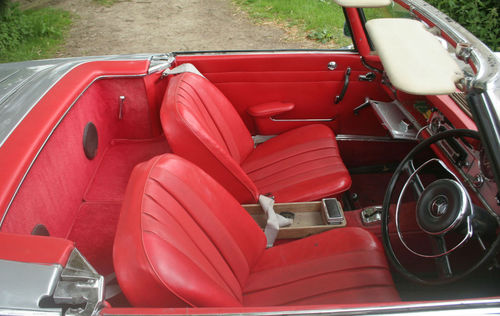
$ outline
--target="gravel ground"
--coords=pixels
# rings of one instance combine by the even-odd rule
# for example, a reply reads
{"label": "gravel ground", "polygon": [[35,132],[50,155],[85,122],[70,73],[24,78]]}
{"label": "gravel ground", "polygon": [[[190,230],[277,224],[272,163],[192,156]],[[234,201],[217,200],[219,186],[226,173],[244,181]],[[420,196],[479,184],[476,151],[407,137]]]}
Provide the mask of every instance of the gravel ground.
{"label": "gravel ground", "polygon": [[74,13],[75,18],[65,44],[58,52],[57,57],[115,54],[146,53],[161,53],[173,51],[210,50],[253,49],[321,48],[321,44],[304,39],[300,39],[293,30],[286,29],[273,23],[257,23],[240,10],[229,0],[139,0],[119,1],[109,7],[100,5],[91,0],[20,0],[26,8],[47,5],[58,7]]}

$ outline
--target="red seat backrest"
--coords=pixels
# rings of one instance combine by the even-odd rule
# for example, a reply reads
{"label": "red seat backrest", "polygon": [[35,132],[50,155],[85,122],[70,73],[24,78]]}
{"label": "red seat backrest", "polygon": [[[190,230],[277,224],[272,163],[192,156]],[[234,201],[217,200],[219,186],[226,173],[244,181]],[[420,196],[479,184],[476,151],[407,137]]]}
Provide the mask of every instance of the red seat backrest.
{"label": "red seat backrest", "polygon": [[171,79],[163,101],[160,115],[163,128],[173,152],[193,162],[207,172],[233,194],[235,198],[241,202],[256,202],[258,195],[258,191],[255,185],[239,165],[252,152],[254,144],[250,134],[236,110],[227,98],[208,80],[198,75],[190,73],[184,73],[176,76]]}
{"label": "red seat backrest", "polygon": [[130,178],[122,208],[114,245],[114,260],[115,270],[120,286],[132,305],[137,306],[169,306],[173,307],[194,306],[242,306],[242,286],[246,281],[250,270],[265,249],[265,236],[254,220],[225,189],[199,168],[178,156],[167,154],[136,166]]}

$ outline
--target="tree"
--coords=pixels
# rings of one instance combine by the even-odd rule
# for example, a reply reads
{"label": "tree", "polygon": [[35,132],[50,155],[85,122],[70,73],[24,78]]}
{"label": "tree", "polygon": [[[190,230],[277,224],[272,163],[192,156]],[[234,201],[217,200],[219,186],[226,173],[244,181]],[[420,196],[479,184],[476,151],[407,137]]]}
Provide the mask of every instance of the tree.
{"label": "tree", "polygon": [[0,0],[0,17],[4,16],[6,12],[11,0]]}
{"label": "tree", "polygon": [[493,50],[500,50],[500,1],[496,0],[426,0],[431,4],[449,16],[467,29],[472,33],[479,38]]}

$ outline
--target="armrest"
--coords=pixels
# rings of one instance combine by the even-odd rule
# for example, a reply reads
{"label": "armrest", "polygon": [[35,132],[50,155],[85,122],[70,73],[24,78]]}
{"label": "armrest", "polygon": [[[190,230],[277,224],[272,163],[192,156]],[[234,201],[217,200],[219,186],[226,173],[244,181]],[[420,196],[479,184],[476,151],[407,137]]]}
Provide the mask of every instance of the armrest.
{"label": "armrest", "polygon": [[291,110],[295,107],[294,103],[285,102],[281,102],[277,101],[278,102],[272,102],[255,105],[248,108],[247,111],[251,116],[256,117],[269,117],[286,112]]}

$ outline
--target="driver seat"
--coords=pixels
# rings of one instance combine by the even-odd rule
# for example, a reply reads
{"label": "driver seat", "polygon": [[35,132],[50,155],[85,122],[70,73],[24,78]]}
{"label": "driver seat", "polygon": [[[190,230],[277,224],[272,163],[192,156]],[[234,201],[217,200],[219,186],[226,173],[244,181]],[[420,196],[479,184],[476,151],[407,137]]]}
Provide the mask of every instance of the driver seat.
{"label": "driver seat", "polygon": [[184,159],[172,154],[164,154],[136,166],[129,181],[114,242],[114,261],[116,276],[123,292],[133,306],[154,307],[222,307],[261,306],[385,302],[399,300],[381,245],[374,235],[360,228],[341,228],[266,249],[266,240],[263,231],[237,201],[224,188],[198,167]]}

